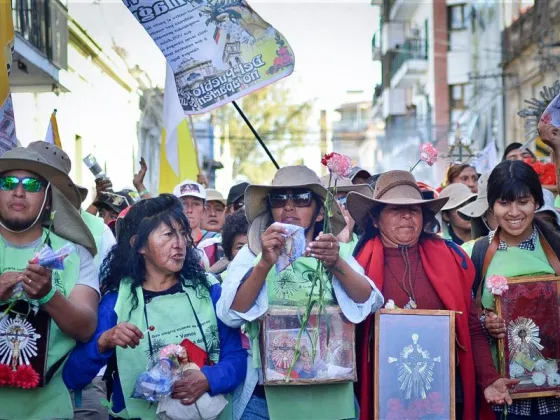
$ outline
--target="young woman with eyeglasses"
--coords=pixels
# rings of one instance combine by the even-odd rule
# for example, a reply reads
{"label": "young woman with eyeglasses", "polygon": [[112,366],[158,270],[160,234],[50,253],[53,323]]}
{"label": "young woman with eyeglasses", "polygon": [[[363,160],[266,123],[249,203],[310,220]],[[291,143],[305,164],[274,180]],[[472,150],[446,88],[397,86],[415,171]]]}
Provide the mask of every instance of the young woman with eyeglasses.
{"label": "young woman with eyeglasses", "polygon": [[[245,209],[249,223],[248,246],[241,250],[228,269],[228,278],[224,281],[222,296],[217,306],[218,315],[226,324],[238,327],[248,322],[252,329],[254,322],[263,317],[271,306],[297,308],[303,312],[311,293],[314,297],[318,290],[312,289],[311,273],[317,268],[317,262],[321,261],[326,269],[324,274],[331,279],[325,299],[326,304],[330,306],[338,305],[346,318],[353,323],[359,323],[383,304],[382,296],[352,256],[353,244],[339,243],[337,236],[346,226],[343,214],[336,200],[332,200],[328,214],[333,233],[323,233],[324,203],[328,193],[316,174],[305,166],[284,167],[278,171],[271,185],[263,186],[253,185],[248,187],[245,193]],[[287,386],[259,386],[259,371],[253,368],[247,375],[244,392],[246,408],[239,414],[245,419],[307,419],[311,418],[332,419],[356,418],[353,387],[351,382],[325,385]],[[286,244],[286,232],[281,224],[290,224],[304,228],[306,240],[306,254],[296,260],[286,269],[277,274],[275,265]],[[258,340],[252,339],[252,354],[259,354]]]}

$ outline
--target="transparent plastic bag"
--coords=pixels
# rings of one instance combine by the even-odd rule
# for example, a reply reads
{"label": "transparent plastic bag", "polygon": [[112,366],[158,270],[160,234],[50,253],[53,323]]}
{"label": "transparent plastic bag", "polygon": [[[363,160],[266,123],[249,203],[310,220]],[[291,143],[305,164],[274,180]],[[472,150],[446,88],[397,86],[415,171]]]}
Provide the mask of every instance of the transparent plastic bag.
{"label": "transparent plastic bag", "polygon": [[294,262],[298,258],[304,254],[306,246],[305,230],[301,227],[289,224],[284,224],[278,223],[282,228],[288,231],[288,234],[284,234],[286,241],[283,249],[276,263],[276,273],[281,272]]}
{"label": "transparent plastic bag", "polygon": [[178,363],[169,358],[163,358],[151,363],[150,363],[146,371],[142,372],[137,379],[135,386],[132,393],[131,398],[145,400],[151,402],[157,402],[161,401],[165,398],[170,397],[173,391],[174,385],[181,377]]}
{"label": "transparent plastic bag", "polygon": [[32,264],[37,264],[50,270],[64,270],[64,261],[66,257],[72,253],[75,249],[73,245],[67,242],[65,245],[56,251],[54,251],[50,246],[45,244],[37,251],[31,261]]}

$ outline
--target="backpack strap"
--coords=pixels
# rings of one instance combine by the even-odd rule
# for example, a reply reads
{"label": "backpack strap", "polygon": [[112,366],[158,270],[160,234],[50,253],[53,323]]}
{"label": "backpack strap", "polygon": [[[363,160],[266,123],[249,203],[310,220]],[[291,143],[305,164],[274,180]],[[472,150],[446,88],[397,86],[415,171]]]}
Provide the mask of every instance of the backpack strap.
{"label": "backpack strap", "polygon": [[477,240],[474,245],[471,255],[471,259],[476,270],[475,277],[472,288],[472,293],[474,298],[476,296],[481,283],[483,278],[482,274],[484,262],[484,258],[489,246],[488,237],[482,237]]}

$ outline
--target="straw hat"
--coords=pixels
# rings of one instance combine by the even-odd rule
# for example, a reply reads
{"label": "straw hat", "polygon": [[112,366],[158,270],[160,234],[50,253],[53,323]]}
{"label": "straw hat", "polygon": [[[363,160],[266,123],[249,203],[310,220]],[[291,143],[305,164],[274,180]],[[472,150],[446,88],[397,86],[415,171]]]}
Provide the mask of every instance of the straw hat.
{"label": "straw hat", "polygon": [[226,200],[220,192],[214,189],[206,189],[206,195],[207,193],[206,202],[215,201],[222,203],[225,207],[226,205]]}
{"label": "straw hat", "polygon": [[[370,185],[366,184],[353,184],[349,178],[339,178],[336,183],[337,193],[343,193],[356,192],[368,196],[373,197],[373,189]],[[321,182],[324,187],[328,188],[330,175],[326,175],[321,178]],[[332,194],[334,188],[331,186],[330,191]],[[331,181],[331,185],[335,185],[334,184],[334,181]]]}
{"label": "straw hat", "polygon": [[488,182],[491,172],[486,172],[479,177],[478,182],[478,195],[477,199],[473,202],[465,206],[458,210],[460,214],[469,218],[475,218],[482,217],[484,213],[488,210],[489,205],[488,204],[487,196]]}
{"label": "straw hat", "polygon": [[[95,241],[89,229],[82,219],[77,209],[81,203],[81,198],[74,184],[66,173],[57,166],[51,164],[47,158],[48,154],[39,151],[39,144],[29,148],[19,147],[9,150],[0,157],[0,167],[3,172],[22,170],[32,172],[43,178],[51,184],[52,198],[51,210],[56,212],[53,223],[53,232],[59,236],[72,242],[84,246],[94,257],[97,252]],[[69,161],[68,156],[64,154],[65,158]]]}
{"label": "straw hat", "polygon": [[453,210],[454,209],[462,206],[466,203],[476,200],[477,194],[471,192],[470,188],[463,184],[459,183],[455,183],[449,185],[443,189],[441,193],[439,194],[439,198],[449,197],[449,201],[442,207],[441,211]]}
{"label": "straw hat", "polygon": [[[279,169],[270,185],[251,185],[247,187],[245,194],[245,212],[250,226],[248,234],[251,250],[261,252],[255,242],[262,234],[261,230],[265,229],[267,224],[270,223],[270,214],[268,202],[268,192],[275,190],[283,190],[297,188],[304,188],[309,190],[319,197],[324,201],[328,193],[326,188],[322,185],[319,177],[310,169],[302,165],[298,166],[289,166]],[[331,223],[332,233],[336,236],[347,226],[341,210],[336,200],[331,200]]]}
{"label": "straw hat", "polygon": [[410,172],[397,170],[383,173],[379,178],[376,184],[373,198],[352,191],[347,198],[347,207],[351,215],[359,226],[365,229],[370,223],[369,216],[372,210],[379,206],[388,205],[420,205],[437,214],[449,199],[447,198],[441,198],[430,200],[424,200],[420,190],[414,177]]}

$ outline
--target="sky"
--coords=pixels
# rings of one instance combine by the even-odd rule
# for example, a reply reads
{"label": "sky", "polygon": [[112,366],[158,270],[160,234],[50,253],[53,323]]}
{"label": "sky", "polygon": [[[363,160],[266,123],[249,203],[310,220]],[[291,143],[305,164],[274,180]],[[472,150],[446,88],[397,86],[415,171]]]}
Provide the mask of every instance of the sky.
{"label": "sky", "polygon": [[[370,0],[340,0],[336,1],[320,0],[305,2],[294,0],[249,0],[250,5],[267,21],[283,34],[292,47],[296,58],[295,72],[285,81],[292,91],[295,102],[314,101],[315,109],[326,109],[332,118],[332,111],[342,103],[372,99],[374,86],[381,80],[379,63],[372,62],[371,39],[378,25],[378,8],[371,6]],[[162,54],[141,26],[121,3],[115,0],[69,0],[69,14],[103,47],[111,46],[113,38],[118,46],[127,50],[129,54],[129,65],[138,65],[147,72],[156,85],[164,86],[165,62]],[[349,91],[362,91],[362,93],[349,93]]]}

